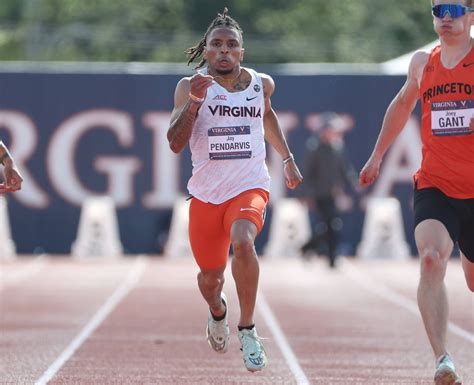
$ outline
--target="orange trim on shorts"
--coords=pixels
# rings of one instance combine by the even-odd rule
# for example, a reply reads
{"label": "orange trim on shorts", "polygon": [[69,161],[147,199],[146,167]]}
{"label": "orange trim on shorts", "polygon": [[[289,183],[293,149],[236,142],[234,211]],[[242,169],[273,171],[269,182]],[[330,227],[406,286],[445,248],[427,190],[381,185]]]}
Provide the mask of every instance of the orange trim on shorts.
{"label": "orange trim on shorts", "polygon": [[265,215],[265,210],[269,197],[269,193],[262,189],[253,189],[244,192],[233,198],[227,201],[217,205],[209,203],[205,203],[195,198],[191,200],[189,215],[189,238],[194,257],[201,270],[216,269],[221,268],[226,266],[228,258],[230,246],[230,232],[232,224],[239,219],[246,219],[252,222],[257,228],[258,232],[262,231]]}

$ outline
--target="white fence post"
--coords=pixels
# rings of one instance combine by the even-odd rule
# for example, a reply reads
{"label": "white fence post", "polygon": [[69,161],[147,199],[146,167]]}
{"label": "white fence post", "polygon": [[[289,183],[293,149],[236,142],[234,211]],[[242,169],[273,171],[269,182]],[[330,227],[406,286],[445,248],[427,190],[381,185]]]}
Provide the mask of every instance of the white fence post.
{"label": "white fence post", "polygon": [[400,204],[396,198],[371,198],[368,202],[364,222],[361,241],[358,246],[357,251],[357,256],[366,259],[407,259],[410,253],[408,244],[406,242]]}
{"label": "white fence post", "polygon": [[170,228],[168,239],[164,248],[164,255],[168,257],[177,258],[188,258],[192,257],[192,252],[189,240],[189,234],[188,230],[189,222],[189,212],[190,200],[187,200],[183,197],[179,197],[174,203]]}
{"label": "white fence post", "polygon": [[89,198],[84,202],[82,206],[76,241],[72,243],[72,256],[78,258],[85,258],[98,257],[113,258],[121,256],[123,252],[123,248],[121,243],[115,205],[111,197],[107,196],[98,196]]}
{"label": "white fence post", "polygon": [[307,207],[296,198],[284,198],[275,202],[273,205],[272,217],[270,225],[269,239],[267,244],[264,249],[264,255],[271,258],[278,257],[290,257],[301,256],[301,247],[311,238],[311,226]]}

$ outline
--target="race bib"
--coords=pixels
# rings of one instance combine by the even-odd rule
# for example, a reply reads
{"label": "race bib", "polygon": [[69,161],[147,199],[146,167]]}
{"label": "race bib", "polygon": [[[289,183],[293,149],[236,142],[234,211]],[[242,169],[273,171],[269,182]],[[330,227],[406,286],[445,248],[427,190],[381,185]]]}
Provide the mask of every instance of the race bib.
{"label": "race bib", "polygon": [[251,158],[252,154],[252,147],[250,126],[234,126],[232,127],[213,127],[208,130],[208,141],[209,159],[213,160],[238,159]]}
{"label": "race bib", "polygon": [[459,101],[433,102],[432,101],[431,106],[432,111],[431,114],[432,134],[436,136],[442,136],[465,135],[471,134],[473,131],[470,127],[470,123],[471,119],[474,115],[474,100],[463,100]]}

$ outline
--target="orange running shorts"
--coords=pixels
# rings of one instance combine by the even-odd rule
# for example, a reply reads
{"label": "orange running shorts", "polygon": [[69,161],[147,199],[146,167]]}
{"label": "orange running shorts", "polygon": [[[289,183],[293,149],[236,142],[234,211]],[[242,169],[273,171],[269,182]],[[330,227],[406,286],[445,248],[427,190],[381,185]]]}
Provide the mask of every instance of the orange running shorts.
{"label": "orange running shorts", "polygon": [[192,250],[196,261],[201,270],[218,269],[226,266],[229,253],[230,243],[230,232],[233,222],[239,219],[246,219],[254,223],[259,233],[262,229],[265,217],[265,210],[269,197],[269,193],[262,189],[253,189],[244,192],[229,200],[217,205],[210,203],[205,203],[193,197],[190,205],[189,218],[189,237]]}

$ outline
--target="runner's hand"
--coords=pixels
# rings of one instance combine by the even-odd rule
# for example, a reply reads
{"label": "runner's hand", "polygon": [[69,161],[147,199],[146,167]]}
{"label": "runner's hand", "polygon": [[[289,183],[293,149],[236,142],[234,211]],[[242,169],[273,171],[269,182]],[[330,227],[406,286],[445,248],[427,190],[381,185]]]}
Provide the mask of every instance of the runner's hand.
{"label": "runner's hand", "polygon": [[16,191],[21,189],[21,186],[23,179],[13,163],[11,161],[6,161],[5,164],[3,171],[4,176],[5,188],[10,191]]}
{"label": "runner's hand", "polygon": [[293,161],[288,161],[284,166],[284,173],[286,180],[287,187],[291,189],[294,189],[302,183],[303,179],[302,175],[299,170],[295,162]]}
{"label": "runner's hand", "polygon": [[204,75],[200,73],[198,73],[191,77],[190,82],[190,93],[196,97],[201,99],[205,98],[208,89],[212,84],[214,80],[213,76],[208,75]]}
{"label": "runner's hand", "polygon": [[360,172],[359,177],[359,182],[360,186],[365,187],[369,186],[375,181],[379,174],[381,160],[377,158],[370,157]]}

